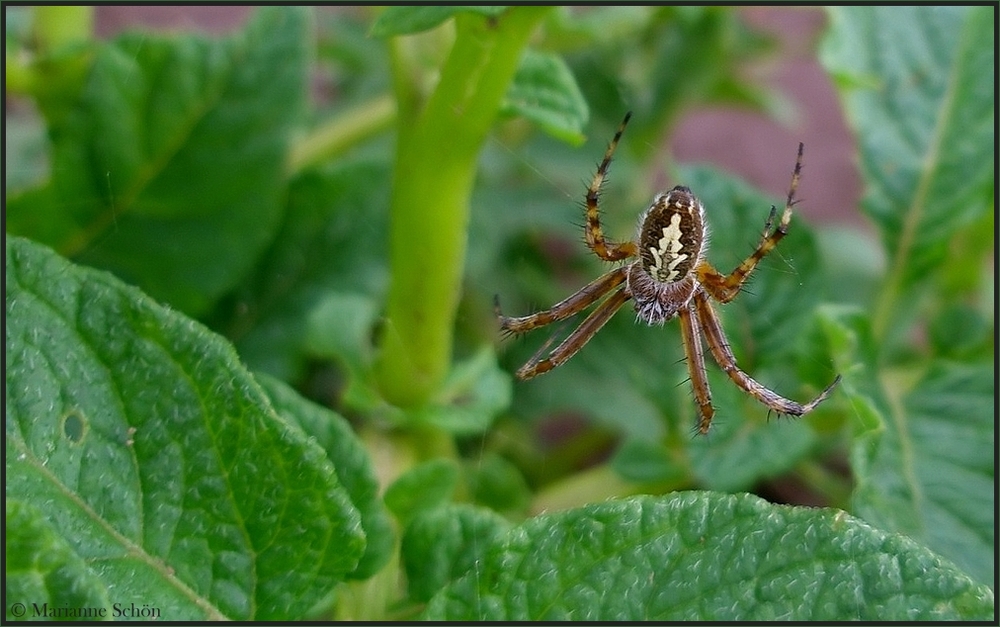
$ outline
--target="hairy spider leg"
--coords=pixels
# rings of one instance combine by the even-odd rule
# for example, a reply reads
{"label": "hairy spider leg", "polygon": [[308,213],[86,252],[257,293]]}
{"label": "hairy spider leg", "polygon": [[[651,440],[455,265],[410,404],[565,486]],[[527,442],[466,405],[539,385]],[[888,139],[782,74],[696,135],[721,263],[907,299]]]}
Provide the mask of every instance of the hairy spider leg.
{"label": "hairy spider leg", "polygon": [[618,261],[635,256],[638,252],[637,246],[633,241],[617,242],[610,242],[604,237],[599,214],[599,196],[601,188],[607,176],[612,158],[619,141],[631,116],[631,112],[627,112],[614,137],[607,148],[605,155],[586,193],[586,215],[585,236],[588,247],[600,258],[607,261]]}
{"label": "hairy spider leg", "polygon": [[720,321],[706,293],[698,288],[693,297],[696,314],[712,355],[722,369],[736,385],[775,412],[798,417],[810,412],[820,403],[826,399],[840,380],[840,375],[813,400],[803,405],[783,397],[767,388],[752,378],[737,366],[735,357],[725,336]]}
{"label": "hairy spider leg", "polygon": [[548,343],[515,373],[520,380],[526,380],[549,371],[565,362],[578,352],[608,321],[631,296],[626,290],[622,289],[615,292],[592,312],[588,316],[575,330],[544,359],[539,358],[542,353],[548,347]]}
{"label": "hairy spider leg", "polygon": [[704,259],[695,270],[699,281],[714,299],[722,303],[728,303],[738,295],[744,283],[759,263],[780,241],[787,234],[795,201],[794,196],[797,190],[801,176],[802,161],[804,145],[800,143],[785,207],[780,221],[775,231],[771,231],[776,211],[773,206],[765,225],[761,240],[754,252],[728,275],[723,275]]}
{"label": "hairy spider leg", "polygon": [[683,344],[692,386],[699,409],[700,416],[697,429],[700,434],[707,434],[714,414],[714,409],[712,405],[710,388],[705,370],[704,354],[698,331],[696,327],[696,315],[690,304],[677,311],[681,326]]}
{"label": "hairy spider leg", "polygon": [[628,267],[620,267],[606,273],[577,292],[550,308],[524,317],[507,317],[502,314],[499,303],[499,297],[495,295],[494,304],[495,313],[499,319],[502,330],[509,333],[517,333],[527,331],[565,319],[581,311],[624,282]]}

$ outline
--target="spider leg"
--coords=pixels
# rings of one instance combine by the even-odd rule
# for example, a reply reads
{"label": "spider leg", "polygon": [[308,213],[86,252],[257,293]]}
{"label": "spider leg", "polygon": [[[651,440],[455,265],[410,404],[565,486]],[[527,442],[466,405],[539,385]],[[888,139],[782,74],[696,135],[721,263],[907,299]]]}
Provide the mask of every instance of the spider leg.
{"label": "spider leg", "polygon": [[810,412],[820,403],[827,398],[840,380],[840,375],[814,399],[803,405],[779,395],[756,381],[738,367],[733,353],[725,336],[719,319],[711,304],[707,294],[701,290],[696,290],[693,300],[700,326],[713,356],[720,366],[735,384],[770,409],[780,414],[785,414],[798,417]]}
{"label": "spider leg", "polygon": [[525,364],[516,372],[516,376],[523,381],[549,371],[565,362],[578,352],[607,322],[614,314],[631,296],[627,290],[623,289],[614,293],[602,303],[561,343],[545,358],[539,358],[551,342],[551,339]]}
{"label": "spider leg", "polygon": [[598,256],[607,261],[616,261],[635,256],[638,250],[636,244],[630,241],[616,243],[606,240],[602,230],[599,213],[599,198],[600,190],[607,176],[613,154],[631,116],[629,111],[623,120],[607,149],[604,157],[586,193],[586,217],[585,234],[587,246]]}
{"label": "spider leg", "polygon": [[558,321],[565,319],[581,311],[605,295],[624,281],[627,273],[627,267],[621,267],[608,272],[584,287],[572,295],[548,309],[523,317],[507,317],[502,314],[499,303],[499,297],[495,295],[494,304],[495,313],[500,321],[502,331],[510,333],[516,333],[523,332]]}
{"label": "spider leg", "polygon": [[697,429],[700,434],[707,434],[714,414],[714,409],[711,402],[711,393],[705,370],[703,350],[698,332],[695,326],[696,313],[688,305],[678,311],[681,327],[683,344],[694,395],[699,408],[700,417]]}
{"label": "spider leg", "polygon": [[706,261],[702,261],[696,268],[698,280],[715,299],[726,304],[738,295],[742,286],[761,260],[774,248],[787,233],[795,201],[794,197],[800,181],[804,146],[800,142],[796,162],[784,210],[776,229],[771,231],[776,213],[776,208],[772,206],[761,240],[754,252],[728,275],[723,275]]}

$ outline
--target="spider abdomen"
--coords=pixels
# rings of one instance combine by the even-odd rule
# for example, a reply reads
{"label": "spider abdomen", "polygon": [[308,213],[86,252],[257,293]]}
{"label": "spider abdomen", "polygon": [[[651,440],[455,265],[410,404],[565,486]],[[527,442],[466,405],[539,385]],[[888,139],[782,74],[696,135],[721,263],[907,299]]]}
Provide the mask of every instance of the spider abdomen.
{"label": "spider abdomen", "polygon": [[656,195],[650,206],[643,215],[639,231],[638,243],[641,266],[655,282],[667,284],[684,280],[700,260],[705,237],[703,206],[687,187],[678,186],[667,192]]}

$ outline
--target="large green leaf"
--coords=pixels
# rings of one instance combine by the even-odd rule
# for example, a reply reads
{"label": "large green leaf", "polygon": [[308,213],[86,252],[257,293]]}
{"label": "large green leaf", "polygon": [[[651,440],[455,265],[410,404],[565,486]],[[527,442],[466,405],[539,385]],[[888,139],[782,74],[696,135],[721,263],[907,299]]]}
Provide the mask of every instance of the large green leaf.
{"label": "large green leaf", "polygon": [[344,418],[329,410],[305,399],[281,381],[259,372],[255,377],[268,396],[276,411],[289,422],[298,426],[324,449],[336,472],[338,481],[346,490],[359,513],[367,541],[364,554],[353,571],[348,574],[349,579],[363,579],[369,577],[385,564],[394,548],[395,536],[387,510],[379,494],[379,484],[370,458],[363,444]]}
{"label": "large green leaf", "polygon": [[6,620],[43,619],[57,617],[71,607],[79,613],[68,618],[78,619],[91,618],[98,620],[113,616],[114,609],[108,597],[108,589],[90,569],[69,543],[45,519],[40,511],[25,500],[14,500],[7,498],[5,512],[5,596],[9,601],[6,608]]}
{"label": "large green leaf", "polygon": [[[163,307],[105,272],[76,267],[39,245],[8,236],[6,243],[5,445],[7,498],[31,502],[107,590],[112,603],[156,606],[165,620],[224,618],[285,620],[301,616],[317,599],[355,568],[366,544],[359,514],[322,449],[279,417],[229,344],[193,321]],[[52,601],[64,605],[76,598],[67,586]],[[52,555],[65,550],[52,543]]]}
{"label": "large green leaf", "polygon": [[988,363],[956,363],[941,360],[933,364],[919,380],[904,384],[883,381],[892,375],[879,374],[869,318],[863,311],[854,308],[824,307],[816,317],[833,357],[843,368],[842,392],[850,409],[854,435],[851,447],[852,471],[856,482],[852,507],[855,514],[884,529],[904,533],[959,565],[978,581],[992,584],[995,574],[993,557],[995,537],[994,370]]}
{"label": "large green leaf", "polygon": [[968,271],[981,272],[979,264],[954,254],[953,236],[979,221],[993,210],[995,161],[995,7],[939,6],[888,6],[835,7],[829,10],[830,27],[821,47],[821,60],[837,82],[848,120],[857,138],[866,190],[861,208],[875,221],[888,252],[889,274],[874,321],[877,336],[906,326],[889,322],[895,317],[913,310],[911,289],[945,266],[963,263]]}
{"label": "large green leaf", "polygon": [[[261,8],[243,32],[221,42],[198,37],[158,38],[145,33],[126,35],[99,48],[82,95],[65,121],[50,128],[53,141],[52,193],[11,200],[8,231],[43,241],[68,256],[109,270],[190,314],[202,314],[224,292],[234,287],[273,236],[283,209],[286,155],[292,127],[302,115],[306,93],[307,63],[310,52],[309,12],[301,8]],[[52,204],[38,206],[39,199]]]}
{"label": "large green leaf", "polygon": [[367,323],[373,321],[388,278],[386,253],[389,168],[382,161],[354,160],[303,173],[290,184],[287,211],[273,243],[247,281],[218,312],[219,326],[224,327],[249,365],[287,381],[303,375],[306,356],[339,356],[351,366],[359,366],[366,349],[371,350],[372,332]]}
{"label": "large green leaf", "polygon": [[883,528],[902,532],[952,560],[980,582],[992,584],[995,578],[995,424],[995,369],[989,364],[938,363],[902,398],[902,406],[893,409],[885,423],[885,431],[875,447],[860,441],[855,455],[867,458],[855,492],[854,511],[860,516]]}
{"label": "large green leaf", "polygon": [[490,510],[463,504],[429,509],[418,514],[408,526],[402,541],[402,556],[408,579],[408,589],[410,596],[417,600],[426,601],[451,581],[467,573],[495,542],[503,537],[510,525],[505,519]]}
{"label": "large green leaf", "polygon": [[753,496],[690,492],[659,498],[645,497],[608,502],[560,514],[537,517],[497,537],[494,530],[483,534],[479,558],[431,600],[424,617],[431,620],[601,620],[699,620],[718,621],[761,620],[993,620],[994,598],[989,587],[975,583],[955,567],[904,536],[885,533],[840,511],[775,506]]}

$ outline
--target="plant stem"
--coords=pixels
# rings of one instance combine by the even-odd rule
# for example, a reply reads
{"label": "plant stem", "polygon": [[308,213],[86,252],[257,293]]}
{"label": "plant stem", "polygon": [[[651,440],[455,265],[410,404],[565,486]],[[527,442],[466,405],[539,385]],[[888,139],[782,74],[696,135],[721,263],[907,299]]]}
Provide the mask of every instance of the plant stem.
{"label": "plant stem", "polygon": [[62,47],[91,41],[94,9],[86,6],[39,6],[34,9],[35,13],[33,28],[33,33],[40,49],[48,53],[56,52]]}
{"label": "plant stem", "polygon": [[[453,321],[459,298],[464,263],[470,195],[475,174],[477,156],[516,70],[527,39],[548,8],[540,7],[516,7],[493,19],[469,14],[457,14],[455,41],[441,71],[440,81],[422,111],[415,115],[411,107],[420,106],[405,94],[399,94],[397,161],[391,201],[390,249],[391,278],[385,327],[376,373],[385,399],[401,407],[421,406],[445,377],[451,357]],[[397,77],[395,85],[406,84],[405,77]],[[396,62],[393,67],[398,72],[404,65]]]}

